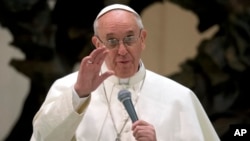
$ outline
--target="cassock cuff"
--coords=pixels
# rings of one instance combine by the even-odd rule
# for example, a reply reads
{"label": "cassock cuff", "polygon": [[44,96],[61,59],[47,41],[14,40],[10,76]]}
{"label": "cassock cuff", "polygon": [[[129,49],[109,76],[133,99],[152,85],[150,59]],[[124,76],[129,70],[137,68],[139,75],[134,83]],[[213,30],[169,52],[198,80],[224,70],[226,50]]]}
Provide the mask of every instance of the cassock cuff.
{"label": "cassock cuff", "polygon": [[90,96],[82,98],[81,99],[75,90],[73,86],[72,88],[72,102],[74,110],[77,111],[81,108],[84,103],[88,101],[86,100],[88,100]]}

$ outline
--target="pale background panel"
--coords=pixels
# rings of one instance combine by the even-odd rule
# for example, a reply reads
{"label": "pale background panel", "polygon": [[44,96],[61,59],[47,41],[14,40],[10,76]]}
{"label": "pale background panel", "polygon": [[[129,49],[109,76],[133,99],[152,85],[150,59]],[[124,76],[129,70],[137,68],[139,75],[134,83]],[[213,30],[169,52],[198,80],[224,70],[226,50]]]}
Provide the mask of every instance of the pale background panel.
{"label": "pale background panel", "polygon": [[0,114],[1,112],[0,119],[0,140],[4,139],[3,138],[11,129],[21,112],[20,110],[22,109],[23,103],[27,94],[29,90],[29,80],[23,75],[18,72],[12,67],[8,64],[12,58],[18,58],[22,59],[24,56],[20,51],[9,45],[12,40],[12,38],[8,30],[1,27],[0,28],[0,97],[1,95],[0,102]]}
{"label": "pale background panel", "polygon": [[210,38],[217,30],[216,26],[201,34],[196,28],[199,22],[197,18],[193,13],[182,8],[177,5],[167,2],[163,3],[165,4],[157,3],[147,8],[142,14],[142,17],[146,28],[148,32],[147,42],[147,46],[143,54],[143,59],[148,68],[154,71],[163,75],[167,75],[180,70],[179,65],[185,60],[189,58],[193,58],[196,54],[197,46],[199,45],[200,41],[206,38]]}

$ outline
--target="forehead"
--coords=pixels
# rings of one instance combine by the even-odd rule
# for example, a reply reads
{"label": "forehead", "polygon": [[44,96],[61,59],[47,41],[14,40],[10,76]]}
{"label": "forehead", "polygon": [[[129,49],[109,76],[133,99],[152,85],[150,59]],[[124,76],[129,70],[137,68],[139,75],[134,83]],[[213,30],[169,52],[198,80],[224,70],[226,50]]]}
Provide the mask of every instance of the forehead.
{"label": "forehead", "polygon": [[116,9],[108,12],[101,16],[98,20],[98,29],[100,33],[105,32],[107,35],[107,33],[118,32],[130,32],[135,31],[139,28],[138,24],[136,20],[136,16],[133,13],[123,10]]}

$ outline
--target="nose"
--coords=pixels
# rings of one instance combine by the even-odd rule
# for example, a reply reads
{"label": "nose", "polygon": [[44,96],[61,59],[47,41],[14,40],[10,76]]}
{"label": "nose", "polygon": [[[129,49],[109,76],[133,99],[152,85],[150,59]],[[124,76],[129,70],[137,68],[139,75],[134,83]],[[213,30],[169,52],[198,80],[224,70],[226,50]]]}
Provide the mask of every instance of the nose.
{"label": "nose", "polygon": [[121,55],[126,55],[128,52],[127,48],[122,41],[119,45],[118,50],[118,54]]}

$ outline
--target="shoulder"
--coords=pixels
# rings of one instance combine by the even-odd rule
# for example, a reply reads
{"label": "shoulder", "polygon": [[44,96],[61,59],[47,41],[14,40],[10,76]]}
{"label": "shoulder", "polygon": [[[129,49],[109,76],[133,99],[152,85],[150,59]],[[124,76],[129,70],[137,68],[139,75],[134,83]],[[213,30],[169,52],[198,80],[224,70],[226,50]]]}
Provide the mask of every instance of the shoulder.
{"label": "shoulder", "polygon": [[73,72],[60,78],[56,80],[55,81],[53,85],[56,86],[54,85],[67,86],[71,86],[75,83],[77,79],[78,71],[74,72]]}
{"label": "shoulder", "polygon": [[167,100],[167,102],[177,102],[180,104],[184,104],[185,106],[187,102],[193,103],[193,101],[197,101],[197,98],[195,94],[192,90],[185,86],[165,76],[157,74],[157,73],[150,71],[147,70],[146,75],[146,77],[144,85],[145,86],[143,90],[144,96],[150,99],[153,99],[158,100],[159,104],[161,100],[162,104],[165,104]]}
{"label": "shoulder", "polygon": [[152,86],[156,87],[158,89],[163,90],[167,90],[169,92],[173,92],[171,91],[175,92],[177,91],[180,92],[189,93],[193,93],[190,89],[183,85],[171,79],[166,76],[161,75],[156,73],[149,70],[147,70],[146,73],[146,79],[147,83],[151,85]]}

